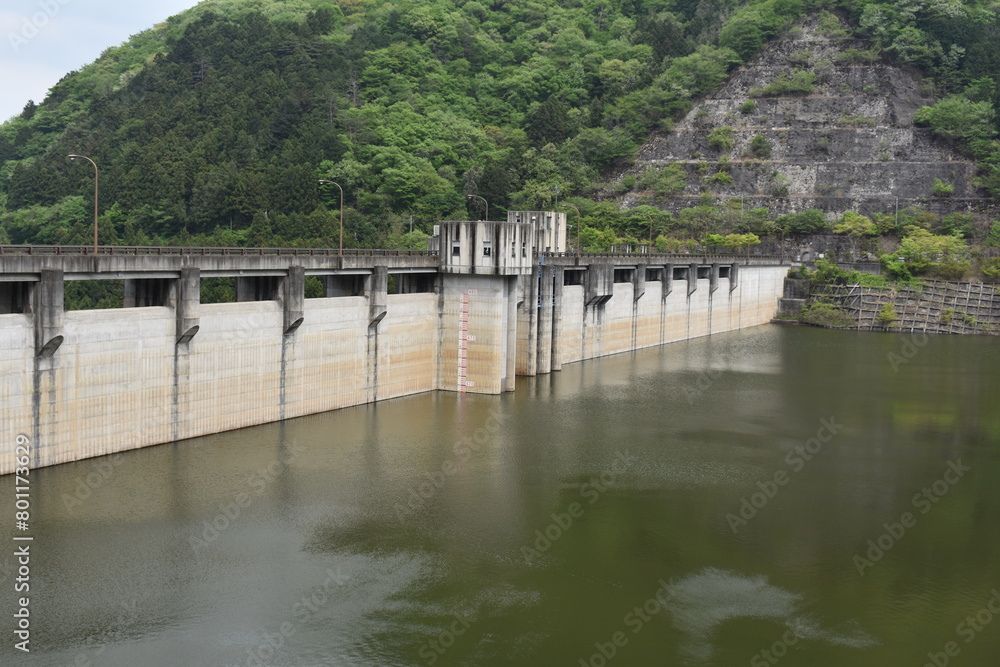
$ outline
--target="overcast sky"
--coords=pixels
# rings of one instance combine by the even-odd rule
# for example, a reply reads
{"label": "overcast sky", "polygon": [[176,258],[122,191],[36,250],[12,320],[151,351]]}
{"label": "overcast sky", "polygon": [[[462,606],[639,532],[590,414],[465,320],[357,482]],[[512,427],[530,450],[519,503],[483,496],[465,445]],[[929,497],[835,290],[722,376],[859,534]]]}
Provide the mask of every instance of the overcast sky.
{"label": "overcast sky", "polygon": [[108,47],[121,45],[131,36],[151,27],[169,17],[198,4],[197,0],[48,0],[1,0],[0,5],[0,123],[18,114],[30,99],[40,104],[49,89],[67,73],[92,62]]}

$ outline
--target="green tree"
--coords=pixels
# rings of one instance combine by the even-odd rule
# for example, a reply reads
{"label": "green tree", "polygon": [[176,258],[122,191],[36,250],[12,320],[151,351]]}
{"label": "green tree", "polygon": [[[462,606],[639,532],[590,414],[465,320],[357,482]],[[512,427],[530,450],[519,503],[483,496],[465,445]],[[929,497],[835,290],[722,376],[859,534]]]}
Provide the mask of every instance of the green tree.
{"label": "green tree", "polygon": [[826,219],[825,212],[817,209],[809,209],[793,214],[788,214],[778,217],[775,222],[787,234],[810,234],[825,233],[830,231],[830,226]]}
{"label": "green tree", "polygon": [[951,279],[959,278],[969,269],[969,250],[967,244],[957,236],[936,236],[925,230],[911,227],[910,233],[901,242],[895,252],[883,255],[882,261],[889,271],[898,277],[905,278],[922,275],[934,275]]}
{"label": "green tree", "polygon": [[834,225],[833,232],[836,234],[840,234],[849,236],[851,240],[851,250],[852,256],[857,256],[857,245],[859,240],[864,237],[869,237],[877,235],[878,229],[876,225],[867,217],[852,211],[847,211],[843,215],[840,221]]}
{"label": "green tree", "polygon": [[928,125],[935,133],[953,139],[963,139],[969,141],[993,137],[996,133],[993,123],[996,114],[989,102],[973,102],[963,95],[952,95],[931,106],[924,106],[917,110],[914,116],[915,122]]}

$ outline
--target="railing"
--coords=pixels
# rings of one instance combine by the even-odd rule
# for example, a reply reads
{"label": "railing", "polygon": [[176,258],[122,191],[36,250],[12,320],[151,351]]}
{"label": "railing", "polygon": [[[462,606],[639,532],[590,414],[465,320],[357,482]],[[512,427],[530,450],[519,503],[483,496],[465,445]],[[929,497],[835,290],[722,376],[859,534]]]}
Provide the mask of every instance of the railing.
{"label": "railing", "polygon": [[[287,256],[334,257],[338,255],[338,249],[297,248],[185,247],[177,246],[98,246],[98,256]],[[714,261],[736,261],[749,259],[745,253],[719,254],[693,254],[630,252],[586,252],[578,254],[574,251],[538,253],[539,258],[574,258],[578,256],[590,259],[639,257],[676,259],[688,263],[696,262],[707,263]],[[0,245],[0,255],[37,256],[93,256],[93,246],[11,245]],[[425,250],[385,249],[352,249],[343,249],[343,255],[357,257],[392,256],[437,257],[439,252]],[[782,261],[786,259],[779,255],[750,255],[749,260]]]}
{"label": "railing", "polygon": [[[172,246],[98,246],[98,256],[320,256],[325,257],[338,256],[338,249],[296,248],[187,247]],[[93,255],[93,246],[6,245],[0,245],[0,255],[67,256]],[[366,249],[343,249],[343,256],[437,256],[438,253],[426,250]]]}
{"label": "railing", "polygon": [[[729,262],[749,259],[745,253],[719,254],[690,254],[634,252],[630,253],[622,252],[582,252],[579,256],[590,259],[595,258],[661,258],[682,260],[688,264],[696,262],[705,263],[710,263],[714,260],[721,260]],[[578,256],[575,252],[570,251],[566,252],[556,252],[540,253],[540,256],[547,258],[574,258]],[[778,254],[768,255],[755,255],[751,254],[749,260],[784,261],[788,258]]]}

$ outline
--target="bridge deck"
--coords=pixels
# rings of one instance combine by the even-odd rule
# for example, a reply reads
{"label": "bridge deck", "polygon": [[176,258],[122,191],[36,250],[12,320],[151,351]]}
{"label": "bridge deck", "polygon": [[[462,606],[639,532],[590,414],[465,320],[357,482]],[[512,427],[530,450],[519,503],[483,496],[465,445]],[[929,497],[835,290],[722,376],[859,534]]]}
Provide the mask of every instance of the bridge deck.
{"label": "bridge deck", "polygon": [[[178,277],[182,267],[198,267],[204,276],[242,276],[284,275],[291,266],[303,266],[307,275],[322,275],[370,273],[374,266],[386,266],[391,273],[438,272],[440,264],[438,252],[423,250],[367,249],[345,249],[341,255],[336,249],[296,248],[275,248],[99,246],[96,256],[89,246],[0,245],[0,281],[37,281],[42,269],[61,269],[68,279],[161,278]],[[787,259],[774,255],[718,254],[704,255],[647,253],[584,253],[565,252],[536,254],[535,264],[585,268],[592,264],[608,264],[625,267],[643,265],[653,266],[678,265],[744,264],[770,266],[786,263]]]}

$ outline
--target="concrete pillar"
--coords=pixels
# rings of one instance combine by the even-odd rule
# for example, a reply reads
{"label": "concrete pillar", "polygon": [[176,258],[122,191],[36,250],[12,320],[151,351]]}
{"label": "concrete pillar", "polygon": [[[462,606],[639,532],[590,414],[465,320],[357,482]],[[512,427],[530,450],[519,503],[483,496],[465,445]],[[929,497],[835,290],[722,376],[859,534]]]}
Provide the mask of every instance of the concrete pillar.
{"label": "concrete pillar", "polygon": [[136,279],[125,279],[124,285],[123,308],[132,308],[137,307],[138,294],[142,288],[138,283],[143,281]]}
{"label": "concrete pillar", "polygon": [[638,264],[633,277],[633,297],[636,302],[644,295],[645,291],[646,276],[647,264]]}
{"label": "concrete pillar", "polygon": [[176,335],[178,344],[188,343],[198,332],[200,328],[200,269],[196,267],[183,267],[181,271],[181,275],[176,287]]}
{"label": "concrete pillar", "polygon": [[561,359],[562,314],[561,310],[563,302],[564,277],[565,271],[563,267],[553,267],[554,277],[552,324],[551,367],[551,371],[561,371],[562,364]]}
{"label": "concrete pillar", "polygon": [[552,341],[553,299],[553,271],[550,267],[542,266],[540,270],[539,304],[537,350],[537,373],[546,374],[551,372]]}
{"label": "concrete pillar", "polygon": [[529,277],[525,298],[525,304],[528,316],[527,367],[525,374],[529,376],[535,376],[538,371],[538,342],[539,290],[540,275],[542,267],[535,266]]}
{"label": "concrete pillar", "polygon": [[614,266],[607,264],[592,264],[588,267],[585,288],[585,306],[599,306],[605,304],[614,294]]}
{"label": "concrete pillar", "polygon": [[687,294],[689,296],[695,292],[697,288],[698,272],[698,264],[690,264],[688,272],[688,285]]}
{"label": "concrete pillar", "polygon": [[739,265],[735,262],[731,265],[730,274],[730,291],[734,290],[738,287],[739,283]]}
{"label": "concrete pillar", "polygon": [[719,275],[719,263],[713,263],[711,267],[710,274],[710,293],[714,293],[718,289]]}
{"label": "concrete pillar", "polygon": [[673,291],[673,264],[665,264],[661,286],[661,298],[664,299]]}
{"label": "concrete pillar", "polygon": [[293,334],[304,321],[305,281],[304,266],[291,266],[287,277],[283,278],[279,298],[283,308],[283,325],[285,334]]}
{"label": "concrete pillar", "polygon": [[52,357],[63,341],[64,297],[64,277],[62,269],[41,269],[41,280],[34,288],[32,309],[34,318],[36,353],[38,357]]}
{"label": "concrete pillar", "polygon": [[506,325],[506,361],[505,378],[503,390],[507,392],[515,392],[517,363],[517,340],[518,276],[511,276],[506,279],[505,295],[507,312]]}
{"label": "concrete pillar", "polygon": [[369,302],[369,326],[376,325],[387,315],[387,308],[388,272],[386,266],[375,266],[371,275],[367,278],[365,286],[365,295]]}

